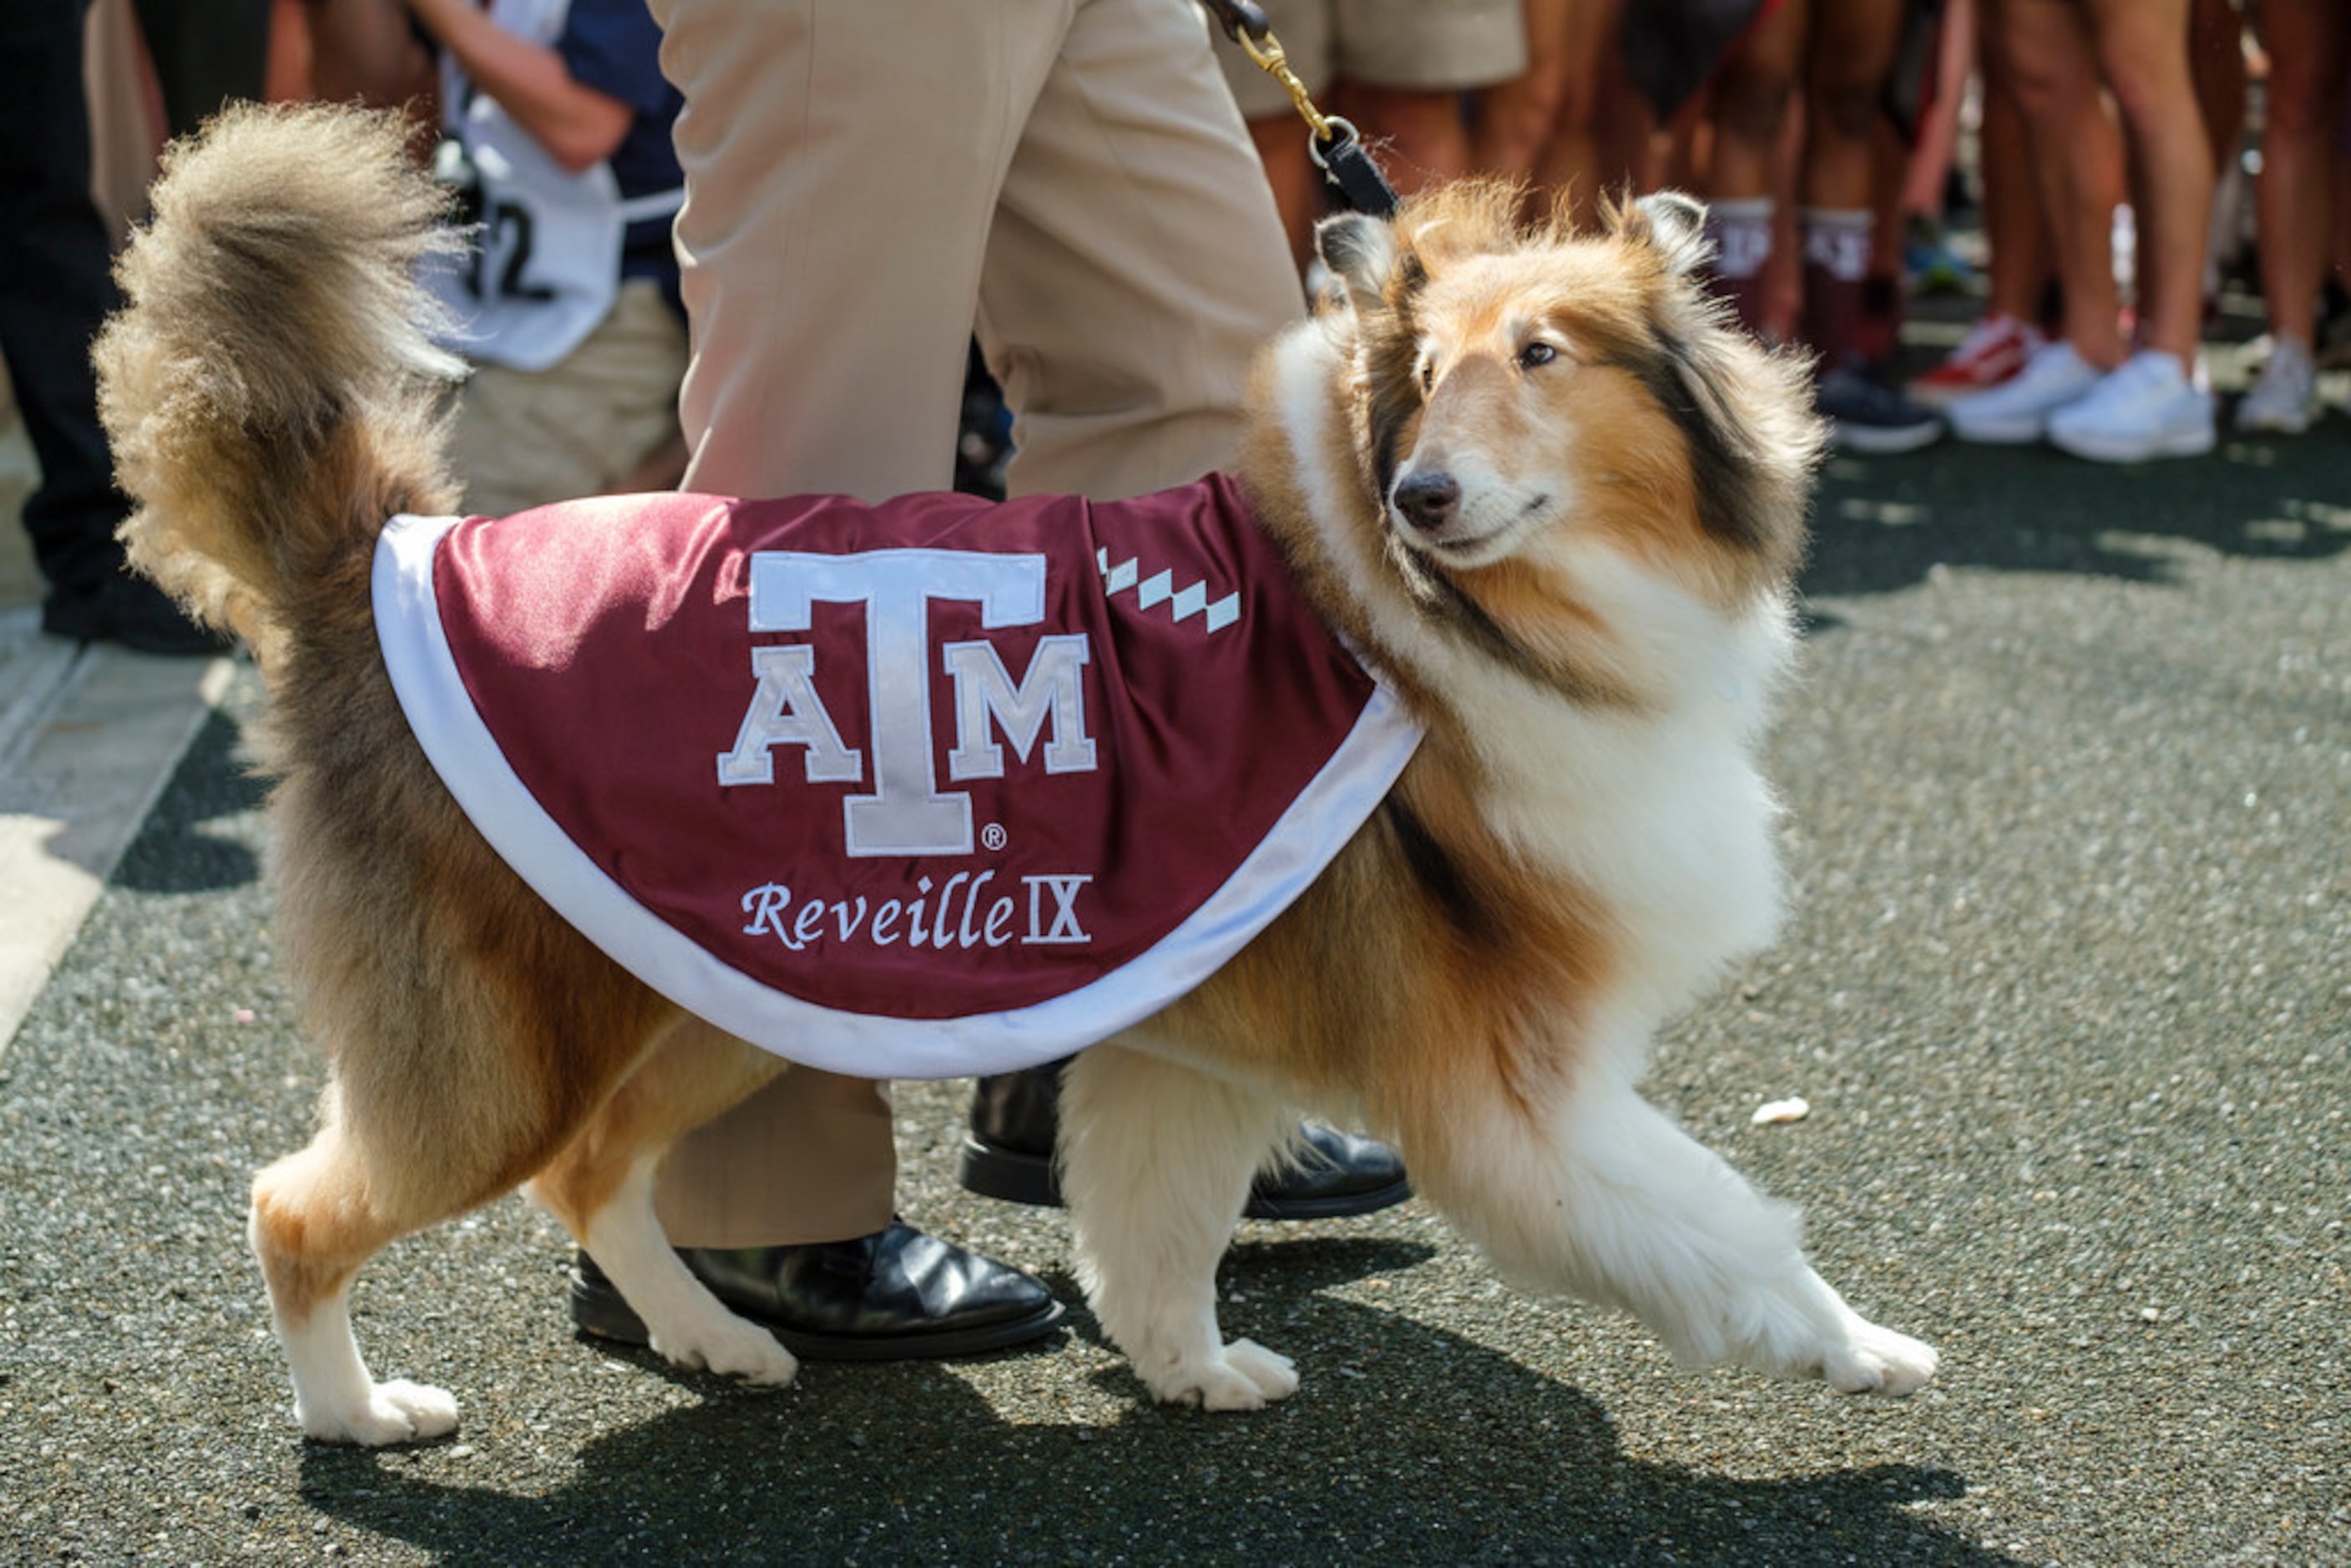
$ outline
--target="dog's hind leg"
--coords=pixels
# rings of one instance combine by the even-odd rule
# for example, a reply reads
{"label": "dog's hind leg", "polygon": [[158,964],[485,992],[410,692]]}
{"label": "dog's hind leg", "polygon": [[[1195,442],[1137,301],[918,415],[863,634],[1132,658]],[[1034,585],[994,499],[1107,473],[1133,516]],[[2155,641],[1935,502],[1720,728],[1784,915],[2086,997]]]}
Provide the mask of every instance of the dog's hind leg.
{"label": "dog's hind leg", "polygon": [[1224,1341],[1216,1317],[1215,1272],[1247,1199],[1253,1175],[1280,1147],[1293,1123],[1291,1113],[1280,1104],[1185,1067],[1113,1043],[1081,1053],[1067,1073],[1061,1106],[1062,1188],[1071,1208],[1082,1285],[1101,1323],[1157,1399],[1219,1409],[1252,1409],[1294,1393],[1299,1379],[1289,1360],[1246,1340]]}
{"label": "dog's hind leg", "polygon": [[1938,1356],[1930,1347],[1860,1318],[1809,1265],[1802,1251],[1799,1218],[1792,1207],[1766,1199],[1729,1166],[1623,1083],[1587,1081],[1552,1104],[1489,1096],[1483,1114],[1449,1124],[1433,1138],[1407,1139],[1405,1152],[1420,1190],[1471,1234],[1502,1270],[1532,1288],[1571,1294],[1631,1312],[1687,1364],[1732,1363],[1781,1375],[1823,1377],[1841,1391],[1908,1395],[1934,1375]]}
{"label": "dog's hind leg", "polygon": [[456,1401],[443,1389],[403,1381],[374,1383],[353,1338],[347,1302],[350,1281],[359,1266],[395,1237],[415,1228],[388,1215],[330,1101],[325,1124],[308,1147],[263,1169],[254,1182],[249,1236],[270,1292],[274,1327],[289,1363],[298,1423],[310,1438],[370,1446],[432,1438],[455,1428]]}
{"label": "dog's hind leg", "polygon": [[685,1268],[669,1244],[654,1211],[652,1190],[659,1163],[677,1136],[738,1103],[785,1068],[780,1060],[690,1017],[671,1027],[659,1046],[569,1145],[528,1186],[529,1196],[560,1218],[645,1324],[652,1348],[673,1363],[765,1385],[785,1385],[796,1375],[798,1361],[769,1332],[729,1311]]}

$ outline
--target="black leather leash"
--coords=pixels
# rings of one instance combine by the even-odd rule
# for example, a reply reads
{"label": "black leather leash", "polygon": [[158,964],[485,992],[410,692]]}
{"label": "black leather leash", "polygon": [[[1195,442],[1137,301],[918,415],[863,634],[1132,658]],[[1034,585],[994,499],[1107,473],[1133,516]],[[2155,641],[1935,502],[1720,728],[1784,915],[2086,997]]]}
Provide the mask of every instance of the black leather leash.
{"label": "black leather leash", "polygon": [[1324,115],[1316,109],[1305,86],[1292,70],[1262,8],[1249,0],[1199,0],[1225,32],[1260,68],[1283,87],[1310,129],[1310,155],[1352,210],[1381,218],[1391,216],[1399,200],[1362,142],[1356,127],[1343,118]]}

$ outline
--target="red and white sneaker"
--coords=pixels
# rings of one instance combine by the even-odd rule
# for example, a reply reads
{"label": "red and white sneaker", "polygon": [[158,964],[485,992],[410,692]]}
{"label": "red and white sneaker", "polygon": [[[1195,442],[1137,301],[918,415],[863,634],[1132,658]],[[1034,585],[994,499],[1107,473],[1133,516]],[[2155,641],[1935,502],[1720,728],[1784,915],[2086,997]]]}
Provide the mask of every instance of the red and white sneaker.
{"label": "red and white sneaker", "polygon": [[1960,342],[1941,362],[1912,382],[1908,390],[1914,402],[1938,409],[1955,399],[2002,384],[2021,371],[2030,355],[2045,342],[2041,333],[2031,325],[2005,314],[1987,314],[1977,320]]}

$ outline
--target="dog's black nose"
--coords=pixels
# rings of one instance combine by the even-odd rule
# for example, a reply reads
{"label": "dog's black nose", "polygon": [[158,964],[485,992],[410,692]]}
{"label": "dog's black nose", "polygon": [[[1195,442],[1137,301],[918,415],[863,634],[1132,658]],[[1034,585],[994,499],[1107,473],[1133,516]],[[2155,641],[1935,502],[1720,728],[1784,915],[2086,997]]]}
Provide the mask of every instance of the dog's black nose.
{"label": "dog's black nose", "polygon": [[1394,496],[1394,505],[1413,526],[1424,531],[1435,531],[1449,520],[1458,509],[1462,495],[1458,482],[1448,473],[1440,469],[1413,473],[1396,485]]}

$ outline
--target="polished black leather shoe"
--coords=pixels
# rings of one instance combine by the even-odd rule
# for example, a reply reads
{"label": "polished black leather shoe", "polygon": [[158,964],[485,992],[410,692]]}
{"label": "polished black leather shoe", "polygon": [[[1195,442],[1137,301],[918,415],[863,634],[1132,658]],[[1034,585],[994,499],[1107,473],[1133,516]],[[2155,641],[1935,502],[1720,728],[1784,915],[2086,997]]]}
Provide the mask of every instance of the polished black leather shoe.
{"label": "polished black leather shoe", "polygon": [[[960,1181],[967,1189],[987,1197],[1042,1207],[1063,1206],[1053,1160],[1061,1071],[1066,1061],[1019,1072],[981,1078],[977,1083],[960,1166]],[[1399,1155],[1384,1144],[1309,1121],[1301,1126],[1297,1165],[1259,1176],[1244,1211],[1247,1218],[1271,1220],[1308,1220],[1369,1214],[1409,1198],[1410,1182]]]}
{"label": "polished black leather shoe", "polygon": [[[680,1259],[729,1309],[768,1328],[794,1355],[810,1360],[891,1360],[963,1356],[1002,1349],[1043,1335],[1061,1318],[1064,1310],[1040,1281],[1018,1270],[934,1238],[896,1220],[880,1233],[840,1242],[739,1249],[677,1249]],[[643,1323],[587,1253],[576,1253],[569,1288],[570,1312],[577,1327],[592,1335],[637,1345],[649,1343]]]}

